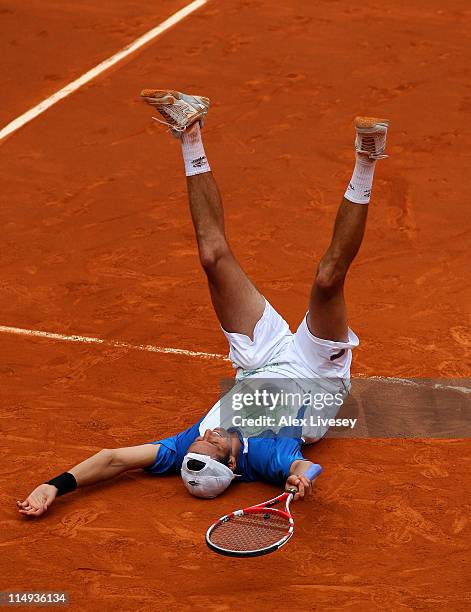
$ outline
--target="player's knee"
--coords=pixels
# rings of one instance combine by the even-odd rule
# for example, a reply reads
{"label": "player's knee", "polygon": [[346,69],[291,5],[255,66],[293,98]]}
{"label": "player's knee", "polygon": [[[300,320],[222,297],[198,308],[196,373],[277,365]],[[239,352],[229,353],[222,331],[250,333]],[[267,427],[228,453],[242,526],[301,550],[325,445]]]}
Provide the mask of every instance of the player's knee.
{"label": "player's knee", "polygon": [[228,254],[229,250],[227,244],[223,241],[215,241],[200,245],[199,252],[200,262],[207,275],[211,275],[218,265],[223,257]]}
{"label": "player's knee", "polygon": [[330,259],[324,260],[320,263],[315,282],[316,283],[316,287],[322,291],[332,291],[341,288],[344,282],[347,270],[347,268],[340,259],[333,258],[328,258]]}

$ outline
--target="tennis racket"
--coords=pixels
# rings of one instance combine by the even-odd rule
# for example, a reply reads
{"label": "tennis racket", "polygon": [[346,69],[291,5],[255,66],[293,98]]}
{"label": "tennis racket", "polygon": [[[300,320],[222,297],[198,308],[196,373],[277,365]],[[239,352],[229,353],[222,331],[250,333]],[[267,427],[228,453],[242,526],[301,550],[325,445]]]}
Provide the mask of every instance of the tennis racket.
{"label": "tennis racket", "polygon": [[[206,538],[206,543],[211,550],[223,555],[238,557],[251,557],[263,555],[276,551],[287,543],[293,535],[294,529],[294,520],[290,511],[290,505],[297,490],[293,488],[265,502],[232,512],[222,517],[207,529]],[[314,464],[303,474],[312,481],[322,472],[321,466]],[[284,503],[284,510],[273,507]]]}

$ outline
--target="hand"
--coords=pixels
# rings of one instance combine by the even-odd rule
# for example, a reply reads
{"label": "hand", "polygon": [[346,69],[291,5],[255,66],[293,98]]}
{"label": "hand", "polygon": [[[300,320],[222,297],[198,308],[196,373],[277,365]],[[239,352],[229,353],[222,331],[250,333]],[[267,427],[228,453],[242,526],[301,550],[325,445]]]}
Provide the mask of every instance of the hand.
{"label": "hand", "polygon": [[311,493],[312,488],[312,484],[310,480],[302,475],[298,475],[294,474],[289,476],[286,482],[285,489],[286,490],[293,488],[297,489],[297,493],[295,494],[293,499],[296,501],[300,499],[302,500]]}
{"label": "hand", "polygon": [[48,484],[41,484],[33,490],[31,494],[22,502],[18,501],[16,503],[19,513],[30,516],[37,517],[45,513],[56,497],[58,492],[57,488]]}

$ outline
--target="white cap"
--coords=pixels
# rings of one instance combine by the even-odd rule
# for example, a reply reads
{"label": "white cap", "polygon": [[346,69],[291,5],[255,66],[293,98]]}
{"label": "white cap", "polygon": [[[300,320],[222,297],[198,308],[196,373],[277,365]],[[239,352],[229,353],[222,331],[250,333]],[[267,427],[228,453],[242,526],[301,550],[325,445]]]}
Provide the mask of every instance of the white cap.
{"label": "white cap", "polygon": [[[229,467],[206,455],[191,452],[186,454],[183,460],[181,471],[182,480],[190,493],[195,496],[203,498],[214,498],[223,492],[230,484],[235,477],[235,475]],[[188,468],[187,464],[189,460],[197,460],[205,465],[199,470],[192,470]]]}

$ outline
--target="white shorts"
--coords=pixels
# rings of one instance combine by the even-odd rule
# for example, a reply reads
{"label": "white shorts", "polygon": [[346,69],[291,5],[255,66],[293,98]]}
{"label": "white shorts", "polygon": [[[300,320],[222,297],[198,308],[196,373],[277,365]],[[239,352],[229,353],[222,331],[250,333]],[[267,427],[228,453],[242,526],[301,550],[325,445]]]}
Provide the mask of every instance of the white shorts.
{"label": "white shorts", "polygon": [[229,355],[238,377],[260,372],[276,372],[283,376],[303,378],[313,378],[317,377],[349,379],[352,357],[351,350],[359,345],[359,340],[355,333],[348,329],[348,342],[338,342],[317,338],[309,331],[305,316],[295,333],[291,332],[288,324],[267,300],[264,312],[255,327],[253,341],[246,335],[223,330],[230,347]]}

